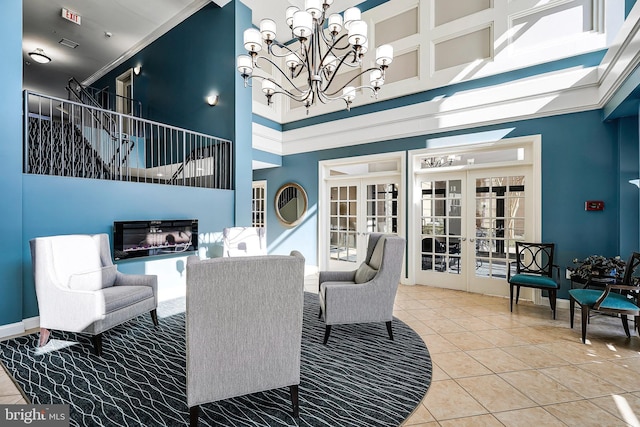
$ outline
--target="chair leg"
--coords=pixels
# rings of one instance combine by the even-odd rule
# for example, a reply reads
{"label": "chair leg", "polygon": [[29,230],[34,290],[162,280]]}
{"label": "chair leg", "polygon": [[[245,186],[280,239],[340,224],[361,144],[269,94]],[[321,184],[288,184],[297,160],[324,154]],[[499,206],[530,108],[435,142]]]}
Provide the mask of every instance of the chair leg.
{"label": "chair leg", "polygon": [[630,338],[630,332],[628,322],[628,318],[626,314],[621,314],[621,316],[623,327],[627,337]]}
{"label": "chair leg", "polygon": [[156,327],[160,324],[158,323],[157,310],[155,309],[153,309],[150,313],[154,326],[156,326]]}
{"label": "chair leg", "polygon": [[94,346],[94,350],[96,355],[100,357],[102,354],[102,333],[95,335],[91,337]]}
{"label": "chair leg", "polygon": [[318,319],[321,319],[322,317],[322,308],[320,308],[319,311],[318,315]]}
{"label": "chair leg", "polygon": [[387,321],[386,324],[386,326],[389,337],[390,340],[394,340],[392,329],[392,321]]}
{"label": "chair leg", "polygon": [[298,385],[291,385],[290,388],[290,396],[292,404],[293,410],[293,414],[294,418],[299,418],[299,402]]}
{"label": "chair leg", "polygon": [[570,326],[572,330],[574,326],[574,322],[575,304],[575,300],[570,295]]}
{"label": "chair leg", "polygon": [[327,344],[330,335],[331,329],[331,325],[326,325],[325,330],[325,332],[323,344]]}
{"label": "chair leg", "polygon": [[50,330],[45,328],[40,328],[39,341],[39,346],[41,347],[45,346],[48,342],[50,337]]}
{"label": "chair leg", "polygon": [[199,412],[199,405],[194,406],[189,408],[190,420],[190,427],[196,427],[198,426]]}
{"label": "chair leg", "polygon": [[556,317],[556,302],[557,296],[556,291],[554,288],[553,290],[549,290],[549,297],[553,318],[555,321]]}
{"label": "chair leg", "polygon": [[589,307],[586,305],[581,305],[582,328],[582,342],[586,344],[586,338],[587,328],[589,317]]}
{"label": "chair leg", "polygon": [[516,306],[518,304],[520,291],[520,285],[515,285],[517,286],[516,289],[516,301],[515,299]]}
{"label": "chair leg", "polygon": [[512,313],[513,309],[513,297],[514,285],[510,283],[510,310]]}

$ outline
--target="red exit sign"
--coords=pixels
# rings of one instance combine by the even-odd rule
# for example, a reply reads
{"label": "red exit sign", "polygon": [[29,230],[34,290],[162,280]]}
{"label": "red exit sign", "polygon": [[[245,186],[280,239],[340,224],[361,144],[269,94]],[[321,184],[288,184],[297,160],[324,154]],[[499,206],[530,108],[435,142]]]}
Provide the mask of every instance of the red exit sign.
{"label": "red exit sign", "polygon": [[75,12],[65,8],[62,8],[62,17],[70,21],[79,25],[81,25],[81,16]]}

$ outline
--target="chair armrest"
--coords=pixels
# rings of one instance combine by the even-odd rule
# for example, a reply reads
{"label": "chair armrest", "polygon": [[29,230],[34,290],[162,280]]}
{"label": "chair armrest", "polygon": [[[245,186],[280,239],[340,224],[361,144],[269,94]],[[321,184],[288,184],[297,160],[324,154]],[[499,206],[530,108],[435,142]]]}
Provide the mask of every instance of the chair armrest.
{"label": "chair armrest", "polygon": [[353,282],[355,279],[356,270],[351,271],[319,271],[319,290],[321,284],[325,282]]}
{"label": "chair armrest", "polygon": [[561,270],[559,265],[553,264],[552,267],[552,280],[553,278],[553,269],[554,271],[554,268],[557,273],[557,278],[556,282],[558,285],[558,289],[560,289],[561,285],[560,274]]}
{"label": "chair armrest", "polygon": [[105,309],[105,300],[101,291],[95,291],[73,290],[60,287],[47,290],[45,301],[40,294],[39,303],[40,326],[49,329],[56,329],[74,332],[81,332],[88,326],[103,316]]}
{"label": "chair armrest", "polygon": [[507,263],[507,281],[510,281],[511,275],[511,268],[512,264],[517,264],[517,261],[511,261]]}
{"label": "chair armrest", "polygon": [[[387,302],[387,298],[379,293],[379,288],[371,285],[371,282],[361,284],[349,283],[345,283],[325,282],[324,297],[324,303],[325,309],[324,314],[326,324],[334,324],[360,322],[387,321],[392,319],[393,305],[393,300],[395,296],[388,296],[392,300]],[[357,304],[353,305],[356,300]]]}

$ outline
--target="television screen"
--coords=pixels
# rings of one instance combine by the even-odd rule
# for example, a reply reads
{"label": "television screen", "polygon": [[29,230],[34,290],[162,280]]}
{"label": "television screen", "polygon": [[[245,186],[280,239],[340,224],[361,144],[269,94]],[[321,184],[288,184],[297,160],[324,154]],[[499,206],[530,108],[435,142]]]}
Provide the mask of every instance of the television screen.
{"label": "television screen", "polygon": [[118,260],[168,254],[176,254],[198,250],[198,219],[192,219],[188,220],[160,220],[138,221],[116,221],[113,226],[114,260]]}

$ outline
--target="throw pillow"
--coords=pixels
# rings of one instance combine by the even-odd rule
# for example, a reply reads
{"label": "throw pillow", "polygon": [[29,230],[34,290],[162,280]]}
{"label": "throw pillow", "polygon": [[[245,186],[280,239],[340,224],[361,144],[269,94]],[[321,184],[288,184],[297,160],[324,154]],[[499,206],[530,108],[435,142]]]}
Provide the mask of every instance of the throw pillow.
{"label": "throw pillow", "polygon": [[359,284],[368,282],[374,278],[377,274],[377,270],[372,268],[367,264],[363,262],[356,271],[355,278],[355,283]]}
{"label": "throw pillow", "polygon": [[117,273],[117,267],[113,265],[107,267],[103,267],[99,269],[79,273],[75,273],[70,276],[68,285],[70,289],[90,291],[96,291],[105,288],[110,287],[114,285]]}
{"label": "throw pillow", "polygon": [[382,264],[384,244],[385,244],[386,236],[382,236],[376,243],[376,245],[369,260],[369,265],[376,270],[380,269],[381,264]]}

